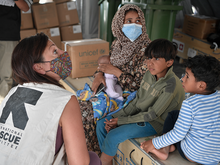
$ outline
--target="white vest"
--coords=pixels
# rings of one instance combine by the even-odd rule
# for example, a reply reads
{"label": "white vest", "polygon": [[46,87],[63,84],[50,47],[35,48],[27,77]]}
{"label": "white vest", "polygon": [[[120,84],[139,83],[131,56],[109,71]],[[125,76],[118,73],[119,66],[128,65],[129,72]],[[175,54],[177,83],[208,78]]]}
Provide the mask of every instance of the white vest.
{"label": "white vest", "polygon": [[19,85],[11,90],[5,98],[0,107],[0,164],[5,165],[48,165],[52,164],[54,158],[55,152],[56,135],[60,117],[63,111],[63,110],[73,94],[69,92],[64,89],[54,85],[48,84],[38,84],[28,83],[23,85]]}

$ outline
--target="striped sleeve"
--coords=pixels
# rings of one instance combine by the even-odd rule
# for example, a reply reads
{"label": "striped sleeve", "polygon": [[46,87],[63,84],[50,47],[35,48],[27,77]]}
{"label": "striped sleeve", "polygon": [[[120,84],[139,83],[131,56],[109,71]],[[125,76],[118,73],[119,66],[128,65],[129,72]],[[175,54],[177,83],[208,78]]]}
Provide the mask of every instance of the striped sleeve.
{"label": "striped sleeve", "polygon": [[192,122],[192,112],[190,107],[187,101],[188,100],[184,100],[178,118],[175,124],[173,129],[167,133],[159,137],[154,138],[153,141],[152,141],[155,148],[158,149],[168,146],[172,144],[174,144],[180,141],[185,137],[191,126]]}

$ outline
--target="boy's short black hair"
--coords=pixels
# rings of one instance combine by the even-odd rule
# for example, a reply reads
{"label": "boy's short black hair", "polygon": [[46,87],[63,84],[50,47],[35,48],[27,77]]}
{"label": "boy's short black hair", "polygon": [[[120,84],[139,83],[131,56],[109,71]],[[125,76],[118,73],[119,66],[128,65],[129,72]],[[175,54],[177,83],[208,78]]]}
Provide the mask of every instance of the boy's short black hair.
{"label": "boy's short black hair", "polygon": [[177,52],[177,44],[175,43],[173,43],[166,39],[157,39],[153,41],[152,41],[149,45],[145,51],[145,56],[149,58],[153,58],[151,57],[158,58],[163,58],[167,61],[171,60],[172,59],[174,60],[176,56]]}
{"label": "boy's short black hair", "polygon": [[220,86],[220,61],[218,61],[215,57],[203,55],[196,55],[195,57],[191,58],[188,59],[184,65],[188,68],[192,70],[190,71],[193,73],[196,80],[197,81],[203,81],[205,82],[207,86],[206,90],[211,91],[213,91],[219,84]]}

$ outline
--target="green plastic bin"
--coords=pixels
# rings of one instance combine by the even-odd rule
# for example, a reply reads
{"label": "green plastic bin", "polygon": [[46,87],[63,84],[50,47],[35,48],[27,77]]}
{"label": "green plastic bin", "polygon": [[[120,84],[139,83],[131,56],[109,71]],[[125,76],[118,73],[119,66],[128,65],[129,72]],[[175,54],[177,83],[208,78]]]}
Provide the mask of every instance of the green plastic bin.
{"label": "green plastic bin", "polygon": [[159,38],[163,38],[172,41],[176,16],[177,12],[183,8],[182,6],[178,6],[178,5],[181,0],[122,0],[122,5],[127,4],[134,4],[140,7],[144,13],[145,15],[145,19],[147,31],[149,37],[152,41]]}
{"label": "green plastic bin", "polygon": [[99,24],[99,38],[100,38],[109,42],[109,46],[111,46],[111,44],[114,39],[111,29],[111,26],[112,20],[115,14],[118,9],[119,5],[123,2],[120,0],[99,0],[98,4],[100,7]]}

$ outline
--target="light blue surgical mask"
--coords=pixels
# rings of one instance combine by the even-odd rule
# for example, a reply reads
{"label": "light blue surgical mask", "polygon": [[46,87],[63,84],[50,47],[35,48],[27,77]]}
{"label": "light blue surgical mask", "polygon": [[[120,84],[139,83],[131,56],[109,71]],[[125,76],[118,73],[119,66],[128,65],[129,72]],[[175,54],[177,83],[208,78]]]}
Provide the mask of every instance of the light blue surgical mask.
{"label": "light blue surgical mask", "polygon": [[122,30],[126,37],[128,37],[131,41],[132,42],[136,40],[142,33],[142,25],[140,25],[135,23],[131,23],[133,24],[123,24],[123,26]]}

